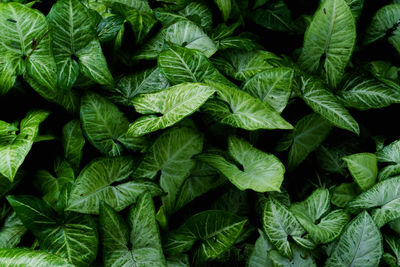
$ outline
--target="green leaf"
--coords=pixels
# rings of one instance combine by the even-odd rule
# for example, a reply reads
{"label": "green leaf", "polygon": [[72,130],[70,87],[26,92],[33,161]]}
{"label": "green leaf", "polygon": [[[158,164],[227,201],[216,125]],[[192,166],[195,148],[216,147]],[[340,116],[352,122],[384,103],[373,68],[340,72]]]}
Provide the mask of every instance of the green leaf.
{"label": "green leaf", "polygon": [[[124,149],[121,143],[125,145],[125,135],[129,127],[129,123],[122,112],[113,104],[104,98],[94,93],[88,92],[82,97],[81,102],[80,116],[82,123],[82,128],[89,142],[101,152],[102,154],[110,156],[116,156],[121,155],[121,151]],[[142,148],[144,145],[144,138],[134,138],[132,137],[130,145],[137,148]]]}
{"label": "green leaf", "polygon": [[254,247],[251,253],[248,258],[247,262],[247,266],[250,267],[260,267],[271,266],[272,264],[271,260],[269,258],[269,251],[273,248],[269,241],[268,240],[266,235],[260,230],[258,230],[260,236],[259,236],[254,245]]}
{"label": "green leaf", "polygon": [[364,44],[367,45],[385,37],[387,37],[387,39],[400,53],[400,47],[398,43],[400,36],[400,30],[398,26],[398,22],[400,18],[400,4],[390,4],[384,6],[375,13],[370,24],[366,31],[364,39]]}
{"label": "green leaf", "polygon": [[[398,238],[390,236],[384,236],[384,238],[390,250],[395,256],[395,263],[392,265],[400,265],[400,241]],[[385,258],[385,255],[384,256]]]}
{"label": "green leaf", "polygon": [[182,47],[176,46],[172,46],[167,49],[160,54],[158,58],[158,65],[161,73],[171,84],[176,85],[181,83],[190,82],[202,82],[206,79],[209,79],[218,72],[216,69],[205,55],[198,51]]}
{"label": "green leaf", "polygon": [[114,158],[101,158],[93,161],[86,166],[80,173],[72,187],[67,206],[67,211],[74,211],[82,213],[94,214],[98,214],[100,201],[105,202],[118,211],[134,203],[138,197],[146,191],[150,191],[153,196],[162,194],[162,192],[157,185],[151,182],[138,179],[130,179],[134,169],[134,164],[131,158],[127,157],[118,157]]}
{"label": "green leaf", "polygon": [[246,141],[233,136],[228,138],[228,150],[231,157],[239,164],[231,163],[222,156],[210,153],[203,154],[197,157],[199,160],[203,161],[217,169],[233,183],[239,190],[251,189],[258,192],[275,191],[280,191],[280,187],[284,177],[285,167],[274,155],[266,153],[253,147],[253,146]]}
{"label": "green leaf", "polygon": [[269,129],[291,129],[294,127],[286,121],[271,107],[266,103],[259,99],[253,97],[245,92],[234,87],[223,84],[210,81],[206,81],[212,88],[216,90],[217,94],[216,98],[208,101],[202,108],[202,111],[209,114],[212,118],[218,122],[229,125],[236,128],[240,128],[248,130]]}
{"label": "green leaf", "polygon": [[331,92],[327,90],[325,85],[321,82],[312,78],[306,78],[302,77],[302,89],[301,87],[302,94],[302,98],[309,107],[315,112],[319,114],[330,122],[337,127],[351,131],[357,134],[360,132],[358,124],[355,120],[345,108],[341,105],[339,101]]}
{"label": "green leaf", "polygon": [[[130,209],[128,217],[129,226],[119,214],[107,204],[100,205],[100,228],[103,238],[103,249],[105,266],[165,266],[165,260],[162,252],[160,239],[154,214],[154,205],[152,200],[150,194],[146,193],[138,200],[138,204]],[[131,250],[129,243],[132,243],[133,246]]]}
{"label": "green leaf", "polygon": [[89,215],[71,214],[64,218],[59,218],[50,207],[43,201],[35,197],[29,196],[8,196],[7,199],[26,228],[28,228],[38,239],[41,248],[65,258],[71,263],[81,266],[87,266],[95,259],[97,254],[98,238],[96,225],[93,219]]}
{"label": "green leaf", "polygon": [[173,125],[195,112],[198,108],[204,104],[211,95],[215,92],[211,87],[204,84],[196,83],[186,83],[170,87],[161,91],[154,93],[142,94],[138,96],[133,100],[133,104],[137,112],[146,115],[141,117],[129,126],[128,135],[135,136],[141,136],[156,131],[160,129],[164,129]]}
{"label": "green leaf", "polygon": [[0,136],[0,175],[2,175],[9,179],[12,182],[19,168],[24,161],[31,148],[38,133],[39,129],[39,125],[49,116],[49,112],[44,111],[37,110],[28,112],[25,118],[21,121],[18,136],[14,132],[6,137]]}
{"label": "green leaf", "polygon": [[348,5],[345,0],[327,0],[322,2],[319,8],[315,13],[311,23],[306,32],[305,35],[303,48],[299,59],[299,63],[302,68],[311,73],[321,72],[327,83],[333,87],[337,86],[342,78],[345,68],[348,63],[354,48],[356,36],[356,29],[355,20]]}
{"label": "green leaf", "polygon": [[210,57],[217,51],[217,47],[211,38],[198,26],[195,23],[188,20],[181,20],[171,25],[166,29],[165,34],[165,41],[181,46],[188,48],[197,50],[203,53],[205,56]]}
{"label": "green leaf", "polygon": [[247,220],[233,214],[227,212],[214,210],[210,210],[198,213],[189,218],[184,224],[175,231],[169,233],[164,244],[164,251],[169,254],[174,255],[190,250],[194,243],[198,240],[198,245],[195,251],[196,258],[199,263],[216,258],[232,246],[242,231]]}
{"label": "green leaf", "polygon": [[343,210],[335,210],[329,213],[330,205],[330,198],[328,189],[319,188],[314,191],[307,199],[301,202],[292,204],[290,210],[296,217],[299,222],[309,234],[312,239],[316,242],[325,244],[330,242],[340,235],[341,232],[350,219],[349,215]]}
{"label": "green leaf", "polygon": [[332,190],[331,203],[337,206],[342,208],[344,207],[358,195],[359,190],[356,184],[354,183],[343,183],[337,186]]}
{"label": "green leaf", "polygon": [[317,266],[310,252],[309,252],[294,245],[292,246],[293,254],[293,259],[286,258],[281,255],[275,250],[271,250],[269,254],[269,258],[272,263],[272,266],[281,267],[315,267]]}
{"label": "green leaf", "polygon": [[263,213],[263,227],[264,231],[273,245],[275,246],[282,255],[291,259],[293,258],[293,253],[289,241],[289,237],[293,239],[297,243],[303,246],[313,247],[314,245],[311,241],[304,238],[305,231],[296,219],[294,215],[282,204],[272,196],[269,196],[265,205]]}
{"label": "green leaf", "polygon": [[105,18],[98,24],[97,29],[97,35],[100,41],[101,42],[105,42],[113,40],[121,29],[122,28],[125,21],[123,17],[118,15],[115,15]]}
{"label": "green leaf", "polygon": [[23,236],[27,231],[27,230],[24,226],[19,218],[17,217],[15,212],[9,214],[0,228],[0,248],[11,248],[15,247],[20,243],[21,239]]}
{"label": "green leaf", "polygon": [[265,71],[259,73],[247,80],[242,89],[250,94],[255,97],[259,98],[267,103],[273,107],[277,112],[281,113],[286,106],[288,102],[292,87],[292,83],[294,72],[291,68],[281,67]]}
{"label": "green leaf", "polygon": [[375,109],[383,108],[395,103],[400,103],[400,93],[397,89],[393,88],[378,80],[373,78],[369,78],[362,76],[355,76],[351,79],[346,80],[345,84],[338,93],[338,99],[342,102],[344,106],[349,107],[355,108],[360,110]]}
{"label": "green leaf", "polygon": [[24,74],[51,91],[55,91],[57,87],[57,78],[56,67],[51,48],[51,34],[49,34],[49,28],[45,16],[37,10],[28,7],[18,3],[0,3],[0,35],[4,37],[0,41],[0,73],[0,93],[4,94],[12,87],[18,75]]}
{"label": "green leaf", "polygon": [[291,141],[291,145],[288,158],[288,169],[292,170],[296,168],[300,163],[306,159],[308,155],[318,147],[326,138],[332,129],[332,125],[326,120],[318,114],[313,113],[305,116],[296,123],[294,131],[288,137]]}
{"label": "green leaf", "polygon": [[55,267],[73,267],[73,264],[68,263],[66,259],[53,254],[48,253],[43,251],[32,250],[25,248],[5,248],[0,250],[0,264],[6,266],[25,266],[46,267],[50,266]]}
{"label": "green leaf", "polygon": [[66,161],[62,161],[58,159],[54,164],[54,169],[55,177],[49,172],[45,170],[39,170],[36,175],[34,181],[35,181],[35,185],[43,196],[43,200],[45,200],[48,204],[54,208],[56,208],[57,201],[59,200],[61,190],[64,185],[75,180],[74,170],[71,167]]}
{"label": "green leaf", "polygon": [[267,51],[257,50],[248,52],[239,50],[226,50],[219,53],[217,57],[213,58],[213,62],[216,67],[228,76],[241,81],[245,81],[253,76],[258,73],[265,70],[271,69],[276,66],[281,59],[272,53]]}
{"label": "green leaf", "polygon": [[142,93],[151,93],[159,91],[168,87],[168,82],[163,76],[160,72],[160,68],[151,68],[126,76],[125,76],[118,80],[117,84],[112,90],[114,91],[110,98],[114,102],[127,106],[133,106],[132,102],[135,96]]}
{"label": "green leaf", "polygon": [[190,174],[191,169],[195,166],[195,161],[191,158],[202,151],[203,145],[203,135],[194,129],[186,128],[173,128],[160,135],[150,148],[134,172],[133,177],[142,177],[151,179],[155,179],[158,173],[160,173],[160,187],[168,194],[162,198],[163,208],[167,216],[171,214],[181,207],[177,202],[178,195],[186,179]]}
{"label": "green leaf", "polygon": [[102,52],[101,46],[99,41],[94,39],[94,40],[90,42],[87,46],[80,50],[76,52],[76,55],[79,59],[79,65],[80,71],[84,76],[97,83],[101,85],[109,86],[113,86],[114,82],[113,78],[108,68],[106,60]]}
{"label": "green leaf", "polygon": [[378,172],[377,160],[375,154],[367,153],[358,153],[360,154],[355,154],[344,157],[343,159],[347,164],[349,170],[356,183],[360,186],[361,190],[365,191],[375,184]]}
{"label": "green leaf", "polygon": [[53,5],[47,17],[52,30],[53,40],[53,48],[55,59],[57,65],[58,81],[58,86],[65,90],[70,90],[78,78],[79,72],[79,63],[73,58],[78,56],[78,51],[87,46],[96,36],[96,32],[97,20],[79,0],[60,0]]}
{"label": "green leaf", "polygon": [[396,163],[400,164],[400,140],[397,140],[377,151],[376,156],[378,161],[381,162]]}
{"label": "green leaf", "polygon": [[231,0],[214,0],[215,4],[217,5],[220,10],[222,14],[223,20],[226,21],[229,19],[231,12],[232,8],[232,4]]}
{"label": "green leaf", "polygon": [[383,252],[382,243],[382,235],[369,214],[365,210],[349,223],[340,237],[336,246],[335,246],[331,255],[324,266],[330,267],[335,266],[341,267],[346,266],[372,267],[378,265]]}
{"label": "green leaf", "polygon": [[261,26],[274,31],[291,32],[295,32],[295,23],[292,18],[290,9],[287,6],[283,0],[278,0],[280,1],[275,1],[267,4],[267,8],[259,8],[254,11],[251,15],[251,19],[257,24]]}
{"label": "green leaf", "polygon": [[362,193],[347,205],[351,211],[359,211],[363,209],[369,209],[374,208],[371,213],[372,217],[379,228],[387,223],[400,217],[400,211],[399,207],[400,203],[400,175],[380,182],[372,187],[368,190]]}
{"label": "green leaf", "polygon": [[196,2],[190,2],[186,7],[178,12],[179,14],[196,23],[202,28],[207,31],[211,29],[212,23],[212,13],[210,9],[204,4]]}
{"label": "green leaf", "polygon": [[64,158],[68,161],[76,172],[78,172],[80,168],[81,158],[82,160],[83,148],[85,143],[85,139],[82,132],[80,122],[79,120],[72,120],[66,124],[63,128],[62,133],[62,142]]}

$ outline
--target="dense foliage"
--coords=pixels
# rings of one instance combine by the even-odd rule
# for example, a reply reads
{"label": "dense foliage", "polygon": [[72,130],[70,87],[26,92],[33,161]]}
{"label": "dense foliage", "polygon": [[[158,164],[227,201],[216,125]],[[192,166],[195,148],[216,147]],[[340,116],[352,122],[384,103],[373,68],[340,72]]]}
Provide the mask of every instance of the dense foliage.
{"label": "dense foliage", "polygon": [[400,266],[400,138],[398,124],[400,94],[400,1],[326,0],[198,0],[68,0],[48,1],[0,0],[0,266],[252,266]]}

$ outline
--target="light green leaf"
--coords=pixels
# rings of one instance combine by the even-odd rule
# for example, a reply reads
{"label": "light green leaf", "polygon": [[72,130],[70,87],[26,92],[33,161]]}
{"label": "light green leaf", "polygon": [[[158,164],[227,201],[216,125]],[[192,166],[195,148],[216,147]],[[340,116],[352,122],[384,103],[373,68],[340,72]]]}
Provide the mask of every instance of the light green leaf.
{"label": "light green leaf", "polygon": [[18,136],[13,132],[5,137],[0,135],[0,175],[2,175],[9,179],[12,182],[19,168],[25,159],[30,150],[39,130],[39,125],[46,119],[49,114],[49,112],[37,110],[28,112],[25,118],[21,122],[19,126],[19,131]]}
{"label": "light green leaf", "polygon": [[354,183],[342,183],[334,188],[332,191],[331,203],[337,206],[342,208],[344,207],[358,195],[359,190],[356,184]]}
{"label": "light green leaf", "polygon": [[400,164],[400,140],[397,140],[377,151],[376,156],[378,161],[381,162],[396,163]]}
{"label": "light green leaf", "polygon": [[367,29],[364,39],[364,44],[367,45],[376,41],[383,38],[387,37],[389,43],[391,43],[400,53],[400,47],[399,43],[400,35],[400,30],[398,26],[398,22],[400,19],[400,4],[390,4],[384,6],[376,12],[372,19],[371,23]]}
{"label": "light green leaf", "polygon": [[226,21],[229,19],[231,12],[232,7],[232,3],[231,0],[214,0],[214,1],[220,10],[221,11],[223,20]]}
{"label": "light green leaf", "polygon": [[330,198],[328,189],[319,188],[314,191],[307,199],[301,202],[292,204],[290,210],[296,217],[299,222],[309,234],[312,239],[316,242],[325,244],[330,242],[340,235],[341,232],[350,219],[349,215],[343,210],[334,210],[328,214],[330,207]]}
{"label": "light green leaf", "polygon": [[95,160],[90,163],[83,169],[72,187],[67,206],[67,210],[83,213],[95,214],[99,214],[99,204],[102,200],[118,211],[123,209],[136,201],[137,197],[147,191],[151,192],[153,196],[162,194],[162,192],[157,185],[151,182],[138,179],[129,179],[134,169],[134,165],[132,159],[128,157],[117,157],[115,158],[102,158]]}
{"label": "light green leaf", "polygon": [[247,265],[245,266],[252,267],[260,267],[271,266],[272,264],[271,260],[269,258],[269,251],[273,248],[269,241],[268,240],[266,235],[260,230],[258,230],[260,236],[259,236],[254,245],[254,247],[252,251],[247,260]]}
{"label": "light green leaf", "polygon": [[296,168],[302,161],[324,141],[332,129],[332,125],[326,120],[318,114],[313,113],[305,116],[296,123],[294,133],[290,133],[288,137],[292,140],[288,158],[288,169],[292,170]]}
{"label": "light green leaf", "polygon": [[197,50],[205,54],[205,56],[210,57],[218,50],[215,44],[205,32],[198,26],[195,23],[188,20],[181,20],[171,25],[166,29],[165,34],[165,41],[181,46],[188,48]]}
{"label": "light green leaf", "polygon": [[355,76],[352,78],[347,80],[342,88],[338,91],[338,99],[342,102],[344,106],[349,107],[355,108],[360,110],[375,109],[383,108],[395,103],[400,103],[400,92],[394,88],[393,88],[378,80],[373,78],[369,78],[362,76]]}
{"label": "light green leaf", "polygon": [[180,227],[175,231],[169,233],[164,244],[164,251],[169,254],[174,255],[190,250],[193,244],[197,241],[199,242],[195,252],[198,263],[203,263],[208,260],[216,258],[231,247],[242,231],[247,220],[233,214],[224,211],[208,210],[192,216]]}
{"label": "light green leaf", "polygon": [[38,240],[41,248],[65,258],[71,263],[81,266],[89,266],[90,263],[95,260],[97,254],[98,238],[96,226],[95,222],[92,217],[87,215],[75,214],[69,214],[66,218],[61,218],[43,201],[35,197],[29,196],[8,196],[7,199],[23,223],[25,227],[29,229],[35,236]]}
{"label": "light green leaf", "polygon": [[302,51],[299,59],[299,63],[302,68],[311,73],[321,72],[325,77],[326,82],[333,87],[337,86],[342,78],[345,68],[348,63],[354,48],[356,37],[356,29],[355,20],[348,5],[345,0],[327,0],[322,2],[319,8],[315,13],[312,21],[305,34],[304,43]]}
{"label": "light green leaf", "polygon": [[245,81],[261,71],[267,70],[272,68],[278,66],[278,63],[281,59],[272,53],[271,52],[259,50],[246,52],[241,50],[227,50],[219,53],[217,57],[213,58],[213,62],[216,67],[228,76],[241,81]]}
{"label": "light green leaf", "polygon": [[62,142],[64,158],[68,161],[76,172],[78,172],[80,168],[80,165],[83,152],[83,148],[85,143],[85,139],[82,132],[80,122],[79,120],[72,120],[63,127],[62,134]]}
{"label": "light green leaf", "polygon": [[360,154],[355,154],[344,157],[343,159],[347,164],[349,170],[354,180],[360,187],[364,191],[368,189],[375,184],[378,172],[377,160],[375,154],[367,153],[358,153]]}
{"label": "light green leaf", "polygon": [[[104,98],[94,93],[88,92],[82,97],[81,102],[80,116],[82,123],[82,128],[89,142],[101,152],[102,154],[110,156],[116,156],[121,155],[121,151],[124,149],[121,143],[125,145],[126,136],[125,135],[129,127],[129,123],[121,111],[113,104]],[[131,137],[131,141],[130,145],[137,148],[141,148],[145,145],[143,138],[137,138]]]}
{"label": "light green leaf", "polygon": [[378,181],[381,181],[386,179],[400,174],[400,164],[396,164],[394,165],[389,165],[379,170],[378,177]]}
{"label": "light green leaf", "polygon": [[257,74],[248,80],[247,80],[242,89],[250,94],[255,97],[259,98],[267,103],[273,107],[277,112],[281,113],[286,106],[288,102],[292,87],[292,83],[294,72],[291,68],[281,67],[261,72]]}
{"label": "light green leaf", "polygon": [[15,212],[9,214],[0,228],[0,248],[11,248],[15,247],[20,243],[21,239],[26,232],[27,230],[18,217],[17,217]]}
{"label": "light green leaf", "polygon": [[294,127],[286,121],[271,107],[266,103],[259,99],[253,97],[245,92],[234,87],[223,84],[210,81],[206,81],[210,86],[217,91],[217,95],[215,99],[210,100],[202,107],[202,111],[209,114],[215,120],[221,123],[229,125],[236,128],[240,128],[248,130],[269,129],[291,129]]}
{"label": "light green leaf", "polygon": [[302,83],[301,87],[302,94],[302,98],[309,107],[315,112],[319,114],[330,122],[337,127],[351,131],[357,134],[360,132],[358,124],[355,120],[345,108],[341,105],[339,101],[331,92],[327,90],[325,85],[321,82],[312,78],[306,78],[302,77]]}
{"label": "light green leaf", "polygon": [[158,65],[161,73],[171,84],[176,85],[181,83],[190,82],[202,82],[206,79],[209,79],[218,72],[216,69],[205,55],[198,51],[182,47],[176,46],[172,46],[167,49],[160,54],[158,58]]}
{"label": "light green leaf", "polygon": [[263,215],[263,227],[264,231],[273,245],[275,246],[282,255],[291,259],[293,258],[293,253],[289,241],[289,237],[293,238],[294,241],[300,245],[304,246],[306,245],[310,247],[314,246],[311,240],[307,240],[305,236],[304,238],[305,231],[296,219],[294,215],[281,203],[271,196],[269,196],[265,205]]}
{"label": "light green leaf", "polygon": [[132,106],[132,102],[135,96],[141,93],[151,93],[159,91],[168,87],[168,82],[163,76],[160,72],[160,68],[151,68],[126,76],[125,76],[118,80],[116,86],[112,90],[116,93],[113,93],[110,97],[111,100],[120,104],[127,106]]}
{"label": "light green leaf", "polygon": [[172,128],[160,136],[156,140],[145,155],[141,162],[134,172],[133,176],[146,178],[155,179],[158,173],[161,172],[160,179],[160,185],[163,190],[168,193],[166,196],[162,197],[163,208],[167,216],[171,214],[181,207],[176,201],[185,180],[190,174],[191,169],[195,166],[195,161],[190,158],[201,152],[203,147],[203,135],[194,129],[186,128]]}
{"label": "light green leaf", "polygon": [[131,124],[127,133],[127,135],[136,136],[141,136],[156,131],[160,129],[164,129],[173,125],[195,112],[198,108],[204,104],[211,95],[215,92],[211,87],[204,84],[196,83],[186,83],[170,87],[161,91],[154,93],[142,94],[138,96],[133,100],[133,104],[137,112],[146,115],[141,117]]}
{"label": "light green leaf", "polygon": [[78,62],[73,58],[78,56],[78,51],[87,46],[96,36],[97,19],[89,11],[79,0],[60,0],[53,5],[47,17],[52,28],[53,42],[53,48],[55,59],[57,65],[58,81],[59,88],[66,90],[71,89],[78,77],[79,73],[79,67]]}
{"label": "light green leaf", "polygon": [[363,267],[373,267],[378,265],[383,252],[382,243],[382,235],[369,214],[365,210],[349,223],[340,237],[336,246],[335,246],[331,255],[326,262],[325,266],[329,267],[338,266],[342,267],[346,266]]}
{"label": "light green leaf", "polygon": [[46,267],[50,266],[55,267],[74,267],[74,265],[69,263],[66,259],[53,254],[48,253],[43,251],[32,250],[24,248],[5,248],[0,250],[0,264],[4,266],[16,266],[21,267],[25,266]]}
{"label": "light green leaf", "polygon": [[271,250],[269,254],[269,258],[272,263],[272,266],[277,267],[315,267],[317,266],[314,259],[311,254],[311,253],[294,245],[292,245],[293,257],[293,259],[286,258],[281,255],[275,250]]}
{"label": "light green leaf", "polygon": [[[0,41],[0,85],[0,93],[4,94],[12,87],[17,76],[23,74],[51,91],[55,91],[57,87],[56,67],[51,48],[51,34],[49,34],[49,28],[46,19],[43,14],[39,11],[18,3],[0,3],[0,34],[2,37]],[[37,42],[33,45],[34,39]]]}
{"label": "light green leaf", "polygon": [[400,217],[400,175],[380,182],[372,187],[368,190],[362,193],[347,205],[351,211],[359,211],[363,209],[369,209],[374,208],[371,213],[372,217],[379,228],[387,223]]}
{"label": "light green leaf", "polygon": [[99,40],[93,40],[84,48],[76,52],[76,54],[79,59],[79,65],[80,71],[84,76],[101,85],[109,86],[113,86],[114,82],[113,78],[108,68],[106,60],[102,52],[101,46]]}
{"label": "light green leaf", "polygon": [[228,150],[231,157],[239,164],[231,163],[222,156],[216,154],[208,153],[203,154],[197,157],[199,160],[203,161],[217,169],[231,181],[239,190],[251,189],[258,192],[275,191],[280,191],[280,187],[284,177],[285,167],[274,155],[266,153],[253,147],[253,146],[246,141],[233,136],[228,138]]}

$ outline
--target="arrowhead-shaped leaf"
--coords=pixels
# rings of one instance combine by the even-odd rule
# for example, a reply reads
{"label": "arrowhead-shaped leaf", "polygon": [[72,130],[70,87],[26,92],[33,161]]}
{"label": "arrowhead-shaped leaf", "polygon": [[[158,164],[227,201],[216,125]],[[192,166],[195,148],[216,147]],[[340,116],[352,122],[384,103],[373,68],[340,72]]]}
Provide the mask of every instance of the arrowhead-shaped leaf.
{"label": "arrowhead-shaped leaf", "polygon": [[326,0],[321,2],[320,6],[316,12],[305,34],[303,49],[299,59],[299,62],[302,68],[311,73],[321,72],[325,77],[327,83],[333,87],[338,85],[343,75],[346,66],[352,54],[356,38],[356,29],[355,20],[348,5],[345,0]]}
{"label": "arrowhead-shaped leaf", "polygon": [[251,189],[258,192],[275,191],[280,191],[280,187],[284,177],[285,167],[274,155],[266,153],[255,148],[245,140],[234,137],[229,137],[228,142],[228,151],[230,155],[239,165],[239,168],[235,163],[230,162],[220,155],[208,153],[203,154],[197,157],[199,160],[203,161],[217,169],[233,183],[239,190]]}
{"label": "arrowhead-shaped leaf", "polygon": [[336,266],[339,267],[347,266],[368,267],[378,266],[383,252],[382,243],[382,235],[369,214],[365,210],[349,223],[340,237],[338,243],[334,248],[332,253],[325,264],[325,266],[330,267]]}
{"label": "arrowhead-shaped leaf", "polygon": [[50,266],[55,267],[73,267],[76,265],[71,264],[65,259],[59,256],[45,252],[45,251],[32,250],[24,248],[5,248],[0,250],[0,264],[6,266],[14,266],[17,261],[19,266],[25,266],[46,267]]}
{"label": "arrowhead-shaped leaf", "polygon": [[369,153],[358,153],[360,154],[355,154],[344,157],[343,159],[347,164],[349,170],[356,183],[358,184],[363,191],[368,189],[375,184],[378,172],[377,160],[375,154]]}
{"label": "arrowhead-shaped leaf", "polygon": [[117,157],[115,158],[101,158],[93,161],[86,166],[77,178],[71,190],[67,206],[67,210],[83,213],[98,214],[100,201],[105,202],[118,211],[119,211],[135,202],[138,197],[146,191],[150,191],[153,196],[163,193],[157,185],[149,181],[145,181],[138,179],[129,179],[134,169],[134,164],[132,159],[128,157]]}

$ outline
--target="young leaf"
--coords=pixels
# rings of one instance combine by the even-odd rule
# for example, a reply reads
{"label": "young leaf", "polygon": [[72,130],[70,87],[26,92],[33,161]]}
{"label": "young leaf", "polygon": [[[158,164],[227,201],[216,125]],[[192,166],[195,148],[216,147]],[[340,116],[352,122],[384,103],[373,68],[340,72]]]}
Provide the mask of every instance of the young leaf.
{"label": "young leaf", "polygon": [[211,115],[213,119],[224,124],[226,124],[236,128],[240,128],[248,130],[269,129],[291,129],[294,127],[286,121],[271,107],[266,103],[234,87],[223,84],[210,81],[206,81],[217,93],[216,99],[211,99],[202,107],[202,111]]}
{"label": "young leaf", "polygon": [[367,153],[358,153],[360,154],[355,154],[344,157],[343,160],[346,162],[350,172],[355,181],[360,187],[363,191],[368,189],[375,184],[376,178],[378,173],[378,169],[377,162],[375,154]]}
{"label": "young leaf", "polygon": [[305,34],[303,48],[299,59],[299,63],[303,69],[311,73],[315,73],[320,71],[325,78],[326,82],[334,88],[338,85],[343,75],[345,67],[347,65],[354,48],[356,36],[356,28],[355,21],[350,9],[345,0],[326,0],[321,2],[321,5],[315,13],[312,21]]}
{"label": "young leaf", "polygon": [[228,150],[233,159],[239,164],[240,168],[235,164],[230,162],[220,155],[208,153],[203,154],[197,157],[199,160],[203,161],[217,169],[231,181],[239,190],[251,189],[258,192],[275,191],[280,191],[280,187],[284,177],[285,168],[281,162],[274,155],[266,153],[253,147],[249,143],[242,139],[235,137],[229,137],[228,142]]}
{"label": "young leaf", "polygon": [[215,91],[211,87],[204,84],[196,83],[187,83],[174,86],[155,93],[142,94],[134,98],[133,103],[135,110],[139,113],[147,115],[142,117],[141,117],[130,125],[127,135],[137,137],[162,129],[169,127],[175,124],[193,113],[206,102],[209,97],[213,95]]}
{"label": "young leaf", "polygon": [[340,237],[338,243],[334,248],[332,253],[325,264],[326,267],[341,266],[362,266],[369,267],[378,266],[381,257],[383,252],[382,243],[382,235],[369,214],[365,210],[349,223]]}
{"label": "young leaf", "polygon": [[281,67],[265,71],[259,73],[247,80],[242,89],[250,94],[255,97],[259,98],[267,103],[273,107],[277,112],[281,113],[286,106],[288,102],[292,87],[292,83],[294,72],[291,68]]}
{"label": "young leaf", "polygon": [[27,230],[19,218],[17,217],[15,212],[9,214],[0,228],[0,248],[11,248],[15,247],[20,243],[21,239],[23,236],[27,231]]}
{"label": "young leaf", "polygon": [[223,20],[226,21],[229,19],[231,13],[232,5],[232,0],[214,0],[214,1],[220,10],[222,14]]}
{"label": "young leaf", "polygon": [[100,201],[105,202],[118,211],[123,209],[136,201],[137,197],[147,190],[154,196],[163,193],[158,186],[151,182],[138,179],[129,179],[133,171],[133,162],[131,158],[127,157],[117,157],[115,158],[101,158],[93,161],[86,166],[80,173],[72,187],[68,201],[67,210],[91,214],[98,214]]}
{"label": "young leaf", "polygon": [[400,175],[383,181],[375,185],[355,198],[355,199],[348,204],[349,209],[353,211],[358,211],[364,209],[369,209],[374,208],[371,213],[371,215],[376,224],[379,228],[387,223],[400,217],[400,211],[399,207],[400,203]]}
{"label": "young leaf", "polygon": [[97,229],[93,218],[87,215],[75,214],[70,214],[64,218],[59,218],[53,210],[43,201],[35,197],[29,196],[8,196],[7,199],[26,228],[28,228],[38,239],[41,248],[65,258],[71,263],[83,266],[88,266],[96,258],[98,242]]}
{"label": "young leaf", "polygon": [[69,263],[66,259],[56,255],[48,253],[44,251],[31,250],[26,248],[4,248],[0,250],[0,264],[6,266],[15,266],[15,263],[18,262],[19,266],[27,266],[46,267],[50,266],[57,267],[74,267],[75,265]]}
{"label": "young leaf", "polygon": [[326,86],[321,82],[312,78],[306,78],[302,77],[302,98],[308,106],[312,109],[330,122],[337,127],[351,131],[357,134],[360,132],[358,124],[355,120],[346,109],[342,106],[337,98],[329,91],[325,88]]}
{"label": "young leaf", "polygon": [[0,175],[2,175],[9,179],[12,182],[19,168],[25,159],[31,148],[38,133],[39,129],[39,125],[47,118],[50,113],[45,111],[36,110],[28,112],[25,118],[21,121],[18,135],[14,134],[8,135],[7,138],[0,136]]}

